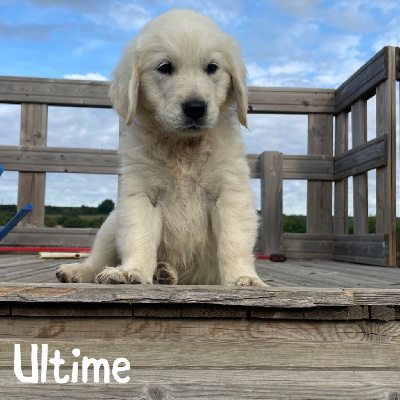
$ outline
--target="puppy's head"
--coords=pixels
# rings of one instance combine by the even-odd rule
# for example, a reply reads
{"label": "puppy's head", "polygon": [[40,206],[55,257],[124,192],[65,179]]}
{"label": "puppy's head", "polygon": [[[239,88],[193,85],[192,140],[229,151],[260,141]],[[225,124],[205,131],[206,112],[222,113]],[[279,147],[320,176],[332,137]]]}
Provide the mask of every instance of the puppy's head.
{"label": "puppy's head", "polygon": [[185,10],[172,10],[149,22],[138,36],[127,45],[120,61],[114,71],[110,89],[110,95],[114,108],[127,125],[131,124],[137,113],[146,113],[152,117],[159,128],[167,132],[176,132],[186,135],[197,135],[217,125],[220,112],[224,107],[236,106],[239,122],[247,127],[246,113],[247,108],[246,70],[242,60],[238,45],[232,37],[223,33],[212,20],[193,11]]}

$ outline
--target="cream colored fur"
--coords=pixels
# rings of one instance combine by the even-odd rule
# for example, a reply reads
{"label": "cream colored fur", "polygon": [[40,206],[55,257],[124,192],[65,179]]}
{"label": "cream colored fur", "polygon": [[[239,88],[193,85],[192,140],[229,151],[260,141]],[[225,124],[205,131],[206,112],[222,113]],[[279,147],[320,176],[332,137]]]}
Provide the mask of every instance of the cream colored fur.
{"label": "cream colored fur", "polygon": [[[252,252],[255,242],[257,227],[257,218],[249,182],[249,173],[239,122],[246,127],[247,104],[246,72],[238,46],[232,37],[225,34],[208,18],[189,10],[172,10],[149,22],[140,34],[128,44],[114,72],[110,90],[110,96],[114,107],[127,126],[122,136],[119,150],[121,163],[118,204],[99,231],[89,258],[82,263],[66,264],[58,267],[57,276],[63,282],[130,283],[152,283],[158,261],[166,262],[176,270],[179,284],[265,285],[256,274]],[[200,127],[189,127],[181,106],[187,100],[202,100],[206,102],[207,111]],[[171,74],[160,73],[158,67],[164,62],[172,63],[173,69]],[[215,73],[207,73],[207,66],[214,62],[218,67]]]}

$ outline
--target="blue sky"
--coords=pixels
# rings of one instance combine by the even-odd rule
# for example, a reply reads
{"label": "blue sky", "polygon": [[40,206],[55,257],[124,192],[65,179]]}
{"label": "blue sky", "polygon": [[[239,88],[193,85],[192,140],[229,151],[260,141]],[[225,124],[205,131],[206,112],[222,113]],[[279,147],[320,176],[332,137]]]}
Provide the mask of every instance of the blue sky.
{"label": "blue sky", "polygon": [[[206,0],[202,1],[158,0],[125,1],[121,0],[0,0],[0,75],[65,78],[107,79],[118,59],[125,43],[138,33],[147,21],[172,8],[191,8],[210,16],[227,32],[233,34],[241,44],[249,75],[248,85],[282,87],[303,87],[336,88],[363,64],[385,45],[400,45],[400,2],[396,0],[354,0],[346,1],[314,0]],[[77,109],[50,107],[48,145],[73,147],[116,148],[118,144],[118,120],[113,110]],[[244,131],[244,139],[249,153],[258,153],[263,150],[276,150],[288,154],[306,154],[307,117],[303,116],[277,116],[251,115],[249,119],[250,131]],[[107,197],[116,198],[116,177],[73,174],[48,174],[45,203],[56,205],[96,205]],[[19,138],[19,105],[0,105],[0,144],[17,145]],[[284,181],[284,212],[289,213],[306,213],[306,182]],[[0,203],[16,203],[17,173],[5,172],[0,180]],[[368,137],[373,138],[374,114],[373,99],[369,102],[370,109]],[[374,215],[374,175],[370,173],[370,213]],[[259,195],[258,182],[253,182],[254,194]]]}

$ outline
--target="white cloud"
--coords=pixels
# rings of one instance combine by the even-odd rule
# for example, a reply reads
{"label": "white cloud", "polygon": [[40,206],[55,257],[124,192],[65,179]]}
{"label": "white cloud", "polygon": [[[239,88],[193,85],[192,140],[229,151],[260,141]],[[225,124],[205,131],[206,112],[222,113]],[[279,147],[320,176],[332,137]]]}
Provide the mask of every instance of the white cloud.
{"label": "white cloud", "polygon": [[18,184],[18,172],[10,171],[4,171],[0,178],[0,204],[17,204]]}
{"label": "white cloud", "polygon": [[87,55],[87,53],[92,52],[100,51],[106,44],[107,42],[103,40],[93,39],[95,40],[84,40],[82,44],[76,47],[74,51],[73,52],[76,57],[81,57]]}
{"label": "white cloud", "polygon": [[374,17],[373,12],[369,7],[365,7],[366,2],[362,1],[340,1],[336,2],[332,2],[332,7],[319,10],[318,16],[325,24],[348,31],[368,32],[375,31],[379,26]]}
{"label": "white cloud", "polygon": [[265,60],[262,65],[254,61],[248,64],[249,84],[254,86],[295,87],[310,87],[333,88],[337,87],[345,81],[353,73],[366,62],[366,56],[361,50],[361,37],[357,35],[351,35],[345,34],[331,37],[321,41],[315,48],[314,52],[304,51],[296,55],[290,53],[286,56],[275,57],[270,60]]}
{"label": "white cloud", "polygon": [[312,85],[318,87],[337,88],[343,83],[355,72],[365,63],[358,59],[350,58],[347,60],[343,60],[340,64],[336,63],[335,64],[331,58],[326,60],[321,66],[319,73],[312,78],[311,81]]}
{"label": "white cloud", "polygon": [[102,202],[105,198],[112,199],[116,204],[118,184],[118,179],[117,175],[76,174],[47,173],[46,178],[46,190],[45,201],[46,205],[63,206],[78,206],[82,205],[91,206],[96,206]]}
{"label": "white cloud", "polygon": [[314,66],[300,61],[287,59],[265,67],[252,63],[247,66],[249,81],[249,85],[254,86],[277,87],[281,87],[310,86],[309,78],[314,72]]}
{"label": "white cloud", "polygon": [[279,66],[276,65],[269,68],[269,72],[272,76],[284,74],[289,75],[293,74],[297,74],[306,70],[310,71],[310,65],[304,62],[300,62],[295,60],[293,61],[289,61]]}
{"label": "white cloud", "polygon": [[358,57],[364,56],[360,50],[361,42],[361,36],[352,34],[343,34],[341,35],[333,35],[328,37],[330,38],[325,38],[320,45],[319,50],[326,54],[334,55],[339,60]]}
{"label": "white cloud", "polygon": [[361,50],[361,37],[358,35],[343,34],[330,37],[322,42],[318,48],[317,58],[313,61],[317,72],[311,80],[312,84],[318,87],[337,87],[344,82],[359,68],[367,61],[367,57]]}
{"label": "white cloud", "polygon": [[[388,13],[393,12],[393,10],[398,10],[400,9],[400,5],[398,0],[380,0],[376,1],[368,2],[369,4],[374,2],[374,6],[380,9],[383,13],[387,14]],[[367,3],[366,0],[365,3]]]}
{"label": "white cloud", "polygon": [[106,0],[84,0],[86,1],[78,0],[57,0],[56,2],[53,0],[24,0],[26,1],[35,4],[40,7],[66,7],[73,8],[87,12],[94,12],[98,11],[101,6],[107,5],[108,1]]}
{"label": "white cloud", "polygon": [[304,0],[300,1],[296,0],[274,0],[277,6],[278,6],[283,10],[297,17],[302,16],[310,16],[314,15],[314,11],[315,7],[323,1],[321,0]]}
{"label": "white cloud", "polygon": [[230,0],[205,0],[201,1],[195,0],[164,0],[163,3],[173,8],[180,8],[193,9],[200,13],[208,16],[218,23],[226,27],[240,25],[247,20],[247,19],[243,10],[243,5],[242,1]]}
{"label": "white cloud", "polygon": [[[386,46],[400,46],[400,17],[396,15],[386,27],[385,32],[378,36],[376,40],[373,43],[373,49],[377,52]],[[400,5],[399,7],[399,13],[400,11]]]}
{"label": "white cloud", "polygon": [[111,2],[111,6],[109,12],[109,17],[116,23],[118,27],[124,30],[131,31],[136,31],[142,28],[151,18],[147,10],[143,7],[136,4],[129,3],[125,3],[120,1]]}
{"label": "white cloud", "polygon": [[283,183],[283,213],[287,215],[306,215],[307,211],[307,181],[303,180],[285,180]]}
{"label": "white cloud", "polygon": [[20,131],[21,109],[21,105],[0,104],[0,145],[19,145]]}
{"label": "white cloud", "polygon": [[289,154],[296,155],[307,154],[307,115],[284,115],[270,114],[266,115],[260,114],[249,114],[248,119],[249,131],[243,131],[243,137],[246,145],[246,149],[248,153],[258,154],[264,151],[278,151],[284,154]]}
{"label": "white cloud", "polygon": [[48,128],[48,145],[58,147],[106,148],[113,149],[118,149],[119,133],[119,122],[118,117],[114,110],[110,109],[77,108],[69,107],[49,107]]}
{"label": "white cloud", "polygon": [[254,63],[251,63],[247,65],[248,76],[250,81],[252,81],[259,78],[265,77],[268,73],[268,71],[259,65],[258,65]]}
{"label": "white cloud", "polygon": [[239,13],[237,9],[230,9],[223,6],[221,7],[217,7],[215,2],[209,1],[209,6],[203,4],[198,10],[201,13],[208,16],[218,23],[224,26],[228,26],[230,24],[237,26],[242,24],[247,19],[244,15]]}
{"label": "white cloud", "polygon": [[88,73],[83,75],[81,74],[69,74],[63,75],[63,78],[66,79],[85,80],[86,80],[106,81],[107,77],[99,73]]}

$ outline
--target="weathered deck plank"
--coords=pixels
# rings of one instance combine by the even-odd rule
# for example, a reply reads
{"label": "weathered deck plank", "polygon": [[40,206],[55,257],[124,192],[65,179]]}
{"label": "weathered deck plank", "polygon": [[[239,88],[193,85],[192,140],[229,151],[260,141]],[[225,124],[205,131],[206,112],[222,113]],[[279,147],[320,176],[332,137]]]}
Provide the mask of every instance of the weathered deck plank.
{"label": "weathered deck plank", "polygon": [[[219,368],[230,369],[273,369],[302,368],[306,369],[327,368],[334,370],[343,370],[379,368],[398,370],[398,361],[400,357],[400,347],[398,343],[370,342],[347,343],[343,342],[324,342],[324,351],[314,351],[321,348],[320,343],[308,342],[283,342],[256,340],[215,341],[203,340],[156,340],[150,339],[142,340],[132,339],[128,341],[122,340],[110,339],[107,344],[101,340],[62,340],[44,341],[40,339],[34,342],[38,344],[44,343],[49,345],[49,353],[61,348],[66,365],[71,365],[76,359],[71,353],[74,348],[79,348],[82,355],[87,354],[98,359],[102,357],[111,360],[129,355],[135,368],[157,368],[162,364],[165,368],[182,369],[200,368],[209,369]],[[5,368],[9,367],[14,354],[14,339],[0,339],[0,367]],[[19,340],[21,347],[21,366],[31,366],[30,347],[31,340]],[[193,357],[193,348],[196,348],[196,357]]]}
{"label": "weathered deck plank", "polygon": [[[352,288],[356,287],[389,289],[394,288],[400,288],[400,268],[385,268],[374,266],[326,260],[289,260],[284,263],[275,263],[265,260],[256,260],[257,270],[261,278],[272,287],[290,286],[297,287],[342,288]],[[6,254],[0,254],[0,282],[29,283],[57,283],[55,276],[55,269],[61,263],[77,262],[75,260],[39,259],[36,254]]]}
{"label": "weathered deck plank", "polygon": [[357,305],[381,305],[400,306],[400,289],[374,289],[362,288],[356,289],[310,288],[292,288],[288,287],[276,288],[237,287],[223,286],[208,286],[120,285],[72,284],[24,284],[2,283],[0,287],[0,302],[13,303],[82,303],[101,304],[105,303],[124,304],[198,304],[247,307],[309,308],[318,307],[345,307]]}
{"label": "weathered deck plank", "polygon": [[399,390],[397,371],[380,371],[378,375],[375,371],[340,371],[328,369],[319,371],[297,370],[275,370],[253,369],[249,371],[244,370],[204,369],[199,368],[183,370],[137,368],[131,372],[131,381],[127,384],[68,384],[61,385],[52,383],[29,385],[16,382],[13,372],[8,369],[2,371],[0,389],[5,399],[31,400],[53,399],[68,400],[72,398],[79,400],[85,400],[89,398],[130,400],[135,399],[151,400],[155,399],[176,400],[188,400],[209,399],[229,400],[242,398],[264,400],[343,400],[395,400]]}
{"label": "weathered deck plank", "polygon": [[[186,340],[110,340],[106,342],[95,340],[78,341],[74,340],[67,341],[55,340],[43,342],[49,344],[49,354],[59,349],[65,362],[62,376],[70,370],[71,363],[77,360],[70,352],[75,348],[80,349],[81,354],[98,359],[103,358],[111,362],[118,356],[128,358],[131,367],[129,371],[124,371],[121,376],[130,376],[129,384],[118,384],[111,379],[111,384],[93,384],[93,375],[89,374],[90,381],[86,383],[60,385],[55,383],[50,364],[47,372],[48,380],[46,384],[34,385],[22,385],[13,374],[12,365],[15,341],[2,339],[0,343],[0,365],[4,372],[0,378],[0,389],[12,398],[40,398],[72,398],[86,398],[91,392],[96,398],[189,399],[229,399],[243,397],[255,399],[346,399],[391,399],[390,394],[400,390],[398,366],[400,352],[398,344],[384,343],[337,343],[333,342],[307,343],[243,340],[232,341]],[[30,367],[30,341],[20,340],[22,366]],[[148,395],[149,391],[159,396]],[[100,383],[104,379],[100,372]],[[80,397],[79,393],[84,393],[86,397]],[[37,344],[44,343],[38,339]]]}
{"label": "weathered deck plank", "polygon": [[[107,285],[85,284],[23,284],[3,283],[0,287],[0,302],[25,303],[90,303],[94,304],[111,303],[121,304],[125,303],[146,304],[205,304],[231,306],[270,307],[295,308],[295,307],[308,308],[324,306],[348,306],[359,304],[358,298],[362,298],[365,293],[361,292],[356,298],[351,290],[346,290],[327,288],[268,288],[217,286],[189,286],[141,285]],[[383,305],[390,304],[400,304],[400,291],[381,289],[376,294],[376,301],[368,291],[367,296],[372,297],[369,304]]]}
{"label": "weathered deck plank", "polygon": [[[320,312],[320,316],[315,315],[315,319],[307,319],[308,315],[299,311],[292,313],[298,320],[289,319],[290,315],[281,311],[275,310],[268,313],[257,311],[252,312],[258,318],[204,318],[172,317],[168,318],[156,317],[130,317],[126,315],[112,316],[99,307],[100,312],[104,312],[103,317],[99,312],[97,316],[77,317],[72,316],[56,317],[38,317],[30,318],[19,316],[5,319],[0,326],[0,338],[14,339],[16,341],[23,339],[43,340],[49,336],[53,339],[61,340],[114,339],[125,340],[150,338],[154,340],[223,340],[227,341],[244,340],[260,340],[294,342],[344,342],[348,343],[371,342],[384,342],[400,344],[400,320],[392,321],[385,323],[378,321],[362,321],[360,315],[349,314],[349,320],[327,320],[328,314]],[[346,318],[345,314],[335,309],[330,318]]]}

